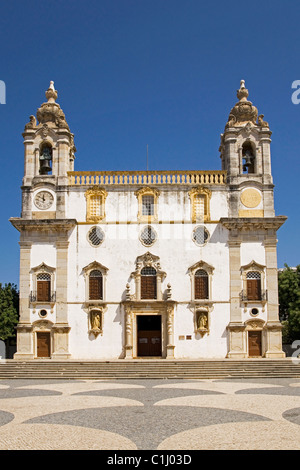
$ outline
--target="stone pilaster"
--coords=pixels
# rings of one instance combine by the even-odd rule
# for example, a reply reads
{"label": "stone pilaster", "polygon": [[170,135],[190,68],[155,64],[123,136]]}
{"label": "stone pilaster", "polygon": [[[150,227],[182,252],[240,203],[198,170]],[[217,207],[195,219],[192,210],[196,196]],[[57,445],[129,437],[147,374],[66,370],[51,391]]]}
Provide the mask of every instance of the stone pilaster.
{"label": "stone pilaster", "polygon": [[133,357],[133,351],[132,320],[132,312],[129,304],[124,306],[125,312],[125,358],[128,359],[132,359]]}
{"label": "stone pilaster", "polygon": [[53,327],[54,337],[54,345],[52,357],[58,359],[65,359],[70,356],[69,352],[68,335],[70,329],[68,322],[67,285],[68,287],[68,247],[69,243],[67,239],[67,234],[60,236],[56,243],[56,255],[57,259],[56,266],[56,322]]}
{"label": "stone pilaster", "polygon": [[266,285],[268,298],[267,303],[267,313],[266,336],[266,350],[265,357],[285,357],[285,354],[282,350],[282,328],[279,319],[278,285],[277,254],[277,247],[276,232],[270,229],[265,237],[264,246],[265,244],[266,270]]}
{"label": "stone pilaster", "polygon": [[241,265],[240,253],[241,241],[239,232],[235,230],[230,231],[228,244],[229,246],[229,259],[230,281],[230,322],[228,326],[229,338],[229,348],[228,357],[233,358],[241,358],[246,357],[245,339],[245,335],[244,333],[245,327],[242,321],[242,312],[240,304],[240,293],[242,288],[241,281],[241,275],[240,271]]}
{"label": "stone pilaster", "polygon": [[174,342],[174,305],[172,304],[167,306],[167,359],[174,359],[174,351],[175,347]]}
{"label": "stone pilaster", "polygon": [[31,248],[32,244],[31,241],[26,241],[22,240],[24,235],[22,234],[20,243],[20,275],[19,298],[19,323],[17,329],[17,351],[14,356],[15,359],[33,359],[34,355],[33,351],[32,330],[30,315],[29,301],[30,285],[30,268]]}

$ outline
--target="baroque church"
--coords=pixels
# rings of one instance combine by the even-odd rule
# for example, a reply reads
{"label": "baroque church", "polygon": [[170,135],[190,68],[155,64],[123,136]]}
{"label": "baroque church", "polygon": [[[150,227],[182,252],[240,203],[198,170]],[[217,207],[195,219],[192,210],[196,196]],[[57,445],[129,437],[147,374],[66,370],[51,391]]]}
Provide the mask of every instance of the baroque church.
{"label": "baroque church", "polygon": [[25,153],[21,217],[10,218],[11,223],[20,233],[20,314],[17,329],[17,350],[14,359],[25,360],[38,358],[61,359],[107,360],[142,358],[183,359],[219,358],[284,357],[278,311],[276,233],[287,217],[275,215],[270,151],[271,135],[269,125],[249,99],[243,79],[237,92],[237,101],[231,110],[220,141],[220,169],[215,171],[192,170],[176,171],[74,171],[75,149],[74,136],[57,101],[57,92],[52,81],[46,93],[46,100],[26,125],[23,133]]}

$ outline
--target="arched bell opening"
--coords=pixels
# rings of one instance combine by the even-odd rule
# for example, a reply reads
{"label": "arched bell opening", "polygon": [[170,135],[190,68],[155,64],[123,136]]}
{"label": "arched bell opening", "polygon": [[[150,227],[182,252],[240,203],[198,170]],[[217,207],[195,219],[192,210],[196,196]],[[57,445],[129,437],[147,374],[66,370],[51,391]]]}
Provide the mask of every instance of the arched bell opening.
{"label": "arched bell opening", "polygon": [[45,142],[41,145],[40,149],[39,158],[39,166],[40,164],[39,170],[39,174],[42,175],[47,175],[52,173],[52,147],[50,143],[49,142]]}
{"label": "arched bell opening", "polygon": [[243,173],[250,174],[256,173],[255,172],[256,160],[256,156],[255,145],[250,141],[248,140],[243,143],[242,148],[242,163]]}

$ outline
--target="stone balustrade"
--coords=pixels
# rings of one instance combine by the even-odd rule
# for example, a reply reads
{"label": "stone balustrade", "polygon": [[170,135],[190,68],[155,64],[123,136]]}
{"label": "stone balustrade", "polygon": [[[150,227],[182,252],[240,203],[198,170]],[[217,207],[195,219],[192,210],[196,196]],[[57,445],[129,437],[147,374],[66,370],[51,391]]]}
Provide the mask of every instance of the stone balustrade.
{"label": "stone balustrade", "polygon": [[87,185],[85,186],[96,185],[180,185],[203,185],[225,185],[227,172],[225,171],[98,171],[68,171],[69,184],[70,186]]}

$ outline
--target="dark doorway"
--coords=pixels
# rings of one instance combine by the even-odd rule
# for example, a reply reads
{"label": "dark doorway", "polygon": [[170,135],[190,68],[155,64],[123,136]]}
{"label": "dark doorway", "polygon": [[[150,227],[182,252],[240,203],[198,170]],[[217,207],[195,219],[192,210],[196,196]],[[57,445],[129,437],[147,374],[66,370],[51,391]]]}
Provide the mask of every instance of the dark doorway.
{"label": "dark doorway", "polygon": [[137,332],[138,348],[137,355],[141,357],[148,356],[161,356],[161,315],[137,315]]}

